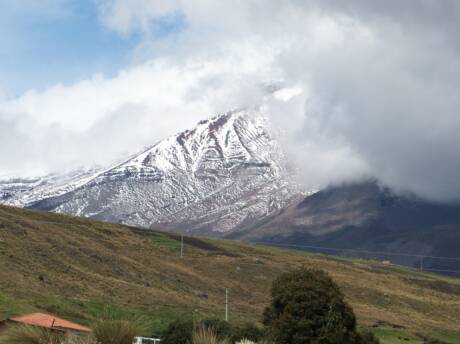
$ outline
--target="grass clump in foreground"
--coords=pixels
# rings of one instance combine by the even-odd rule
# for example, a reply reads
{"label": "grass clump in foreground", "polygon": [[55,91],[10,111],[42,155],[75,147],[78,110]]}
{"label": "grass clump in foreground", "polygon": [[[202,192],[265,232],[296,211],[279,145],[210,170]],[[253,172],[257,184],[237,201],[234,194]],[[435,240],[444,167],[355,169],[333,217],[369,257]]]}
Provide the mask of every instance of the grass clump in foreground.
{"label": "grass clump in foreground", "polygon": [[20,325],[18,326],[12,326],[5,331],[0,338],[0,344],[58,344],[63,343],[62,338],[59,334],[37,327],[25,325]]}
{"label": "grass clump in foreground", "polygon": [[92,336],[96,343],[105,344],[132,344],[134,337],[145,334],[148,328],[148,324],[146,320],[142,318],[136,318],[131,320],[107,319],[99,320],[93,330]]}
{"label": "grass clump in foreground", "polygon": [[193,334],[193,338],[192,340],[193,344],[230,344],[230,342],[228,338],[223,339],[221,340],[220,341],[212,328],[207,328],[203,326],[200,326]]}

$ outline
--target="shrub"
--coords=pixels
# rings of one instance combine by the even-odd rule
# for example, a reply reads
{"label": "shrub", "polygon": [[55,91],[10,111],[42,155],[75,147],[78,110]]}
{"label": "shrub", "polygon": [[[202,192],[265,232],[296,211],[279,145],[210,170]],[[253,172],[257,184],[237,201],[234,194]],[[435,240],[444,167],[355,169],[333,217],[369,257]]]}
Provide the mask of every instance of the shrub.
{"label": "shrub", "polygon": [[194,328],[193,321],[189,320],[178,320],[169,324],[167,328],[162,337],[162,344],[190,344],[192,341],[193,332]]}
{"label": "shrub", "polygon": [[230,344],[230,341],[226,338],[219,339],[218,336],[212,328],[207,327],[203,324],[200,324],[195,330],[193,334],[193,338],[192,343],[195,344]]}
{"label": "shrub", "polygon": [[[223,320],[212,318],[214,319],[205,319],[195,324],[190,320],[180,321],[182,320],[175,321],[168,326],[162,337],[162,344],[184,344],[191,343],[194,331],[203,328],[212,331],[218,340],[222,340],[226,338],[230,338],[234,340],[236,329],[229,323]],[[236,339],[242,338],[241,336]]]}
{"label": "shrub", "polygon": [[275,342],[281,344],[287,343],[292,344],[355,344],[360,342],[361,338],[356,329],[356,318],[350,306],[344,301],[344,297],[339,288],[324,271],[302,268],[297,270],[283,274],[274,281],[271,292],[272,298],[271,304],[264,312],[263,323],[267,328],[270,338]]}
{"label": "shrub", "polygon": [[145,334],[148,329],[147,322],[141,318],[134,318],[130,320],[107,319],[99,320],[93,330],[94,339],[99,343],[104,344],[132,344],[134,336]]}
{"label": "shrub", "polygon": [[256,342],[260,340],[263,334],[262,330],[254,325],[249,323],[239,326],[235,326],[223,320],[217,319],[205,319],[195,324],[190,320],[183,321],[179,320],[172,322],[167,328],[162,337],[162,344],[187,344],[192,343],[194,333],[203,328],[211,332],[215,335],[217,340],[221,340],[229,339],[232,343],[240,340],[244,338]]}
{"label": "shrub", "polygon": [[217,344],[218,340],[216,334],[210,329],[202,326],[195,330],[192,337],[192,343],[195,344]]}
{"label": "shrub", "polygon": [[262,338],[264,333],[263,333],[262,329],[251,323],[247,323],[236,327],[235,326],[230,337],[233,342],[237,342],[243,340],[243,339],[254,342],[259,342]]}
{"label": "shrub", "polygon": [[235,330],[233,326],[228,322],[220,319],[212,318],[210,319],[206,319],[202,320],[198,326],[199,327],[203,327],[210,330],[216,335],[218,339],[231,338],[233,335]]}

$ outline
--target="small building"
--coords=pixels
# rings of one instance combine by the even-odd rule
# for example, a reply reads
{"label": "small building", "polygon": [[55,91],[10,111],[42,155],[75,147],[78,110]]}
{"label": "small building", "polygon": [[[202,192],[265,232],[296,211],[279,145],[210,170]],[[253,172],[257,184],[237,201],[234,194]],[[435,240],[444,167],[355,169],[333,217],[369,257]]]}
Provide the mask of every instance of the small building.
{"label": "small building", "polygon": [[48,329],[54,331],[62,332],[69,335],[77,335],[91,332],[91,329],[87,327],[62,319],[55,316],[43,313],[34,313],[30,314],[9,318],[0,322],[0,332],[8,325],[20,324],[40,327]]}

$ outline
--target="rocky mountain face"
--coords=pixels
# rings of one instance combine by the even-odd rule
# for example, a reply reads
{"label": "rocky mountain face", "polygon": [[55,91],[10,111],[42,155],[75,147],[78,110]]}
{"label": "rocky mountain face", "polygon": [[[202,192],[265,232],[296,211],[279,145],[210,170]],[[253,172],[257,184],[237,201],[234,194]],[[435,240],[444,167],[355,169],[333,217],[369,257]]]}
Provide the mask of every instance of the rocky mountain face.
{"label": "rocky mountain face", "polygon": [[[381,186],[374,180],[359,183],[331,186],[288,206],[276,215],[271,216],[243,231],[229,234],[229,238],[255,242],[262,242],[331,254],[345,254],[349,256],[389,261],[418,268],[421,262],[419,256],[424,256],[424,268],[447,273],[450,270],[460,270],[460,260],[433,257],[459,257],[460,233],[460,205],[451,205],[434,203],[411,196],[397,195],[387,188]],[[395,254],[384,254],[386,252]],[[367,253],[362,251],[372,251]]]}
{"label": "rocky mountain face", "polygon": [[115,167],[102,171],[95,171],[95,175],[79,174],[63,183],[41,183],[17,192],[1,183],[4,203],[57,212],[144,227],[168,228],[215,236],[245,228],[266,217],[276,213],[299,198],[299,191],[291,184],[283,153],[270,133],[265,119],[256,111],[235,111],[201,122],[194,128],[170,137]]}

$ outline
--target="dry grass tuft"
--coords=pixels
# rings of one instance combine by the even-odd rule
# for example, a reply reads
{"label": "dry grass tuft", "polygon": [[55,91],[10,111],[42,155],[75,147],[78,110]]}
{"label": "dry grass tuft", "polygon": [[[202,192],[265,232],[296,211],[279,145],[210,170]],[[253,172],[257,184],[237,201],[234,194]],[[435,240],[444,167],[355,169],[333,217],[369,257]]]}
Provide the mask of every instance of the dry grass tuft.
{"label": "dry grass tuft", "polygon": [[256,344],[256,343],[247,339],[243,339],[245,338],[242,339],[236,343],[234,344]]}
{"label": "dry grass tuft", "polygon": [[148,325],[141,317],[129,320],[107,319],[99,320],[93,330],[93,335],[97,343],[106,344],[132,344],[133,338],[140,335],[144,334],[148,327]]}
{"label": "dry grass tuft", "polygon": [[21,325],[16,326],[10,326],[0,337],[0,344],[61,344],[62,336],[48,330],[33,326]]}
{"label": "dry grass tuft", "polygon": [[219,340],[216,334],[212,328],[208,328],[204,326],[199,326],[195,331],[193,335],[192,343],[195,344],[230,344],[230,341],[227,339]]}

